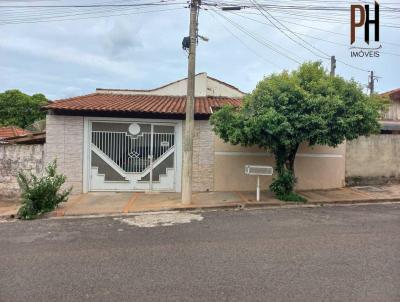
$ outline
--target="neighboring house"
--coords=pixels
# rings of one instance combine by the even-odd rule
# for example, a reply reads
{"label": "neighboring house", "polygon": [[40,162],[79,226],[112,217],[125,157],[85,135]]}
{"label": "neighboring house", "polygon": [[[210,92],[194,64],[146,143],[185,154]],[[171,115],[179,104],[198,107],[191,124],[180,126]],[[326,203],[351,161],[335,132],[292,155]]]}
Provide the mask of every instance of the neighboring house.
{"label": "neighboring house", "polygon": [[383,96],[389,97],[390,101],[388,110],[383,117],[381,121],[382,127],[381,134],[400,134],[400,88],[380,94]]}
{"label": "neighboring house", "polygon": [[4,139],[4,142],[8,144],[16,144],[27,145],[40,144],[44,144],[46,141],[46,133],[47,132],[44,131],[40,132],[30,133],[23,135],[19,136],[11,137]]}
{"label": "neighboring house", "polygon": [[3,140],[10,139],[16,137],[27,135],[31,133],[31,132],[15,126],[8,126],[6,127],[0,127],[0,141],[5,141]]}
{"label": "neighboring house", "polygon": [[[57,159],[59,168],[67,177],[68,184],[73,185],[74,193],[94,191],[162,191],[181,192],[182,140],[185,123],[185,111],[187,78],[154,89],[146,90],[110,89],[97,89],[95,93],[57,101],[47,105],[46,162]],[[212,110],[227,104],[239,107],[245,94],[235,87],[217,79],[210,77],[205,73],[196,74],[195,124],[193,162],[193,191],[242,191],[255,189],[256,178],[244,174],[244,164],[257,164],[274,165],[274,160],[270,153],[255,147],[247,148],[226,144],[213,134],[209,120]],[[317,189],[340,187],[344,185],[345,164],[344,154],[345,150],[344,145],[334,148],[319,146],[312,148],[302,145],[298,153],[295,166],[299,189]],[[265,188],[271,181],[271,177],[262,177],[262,184]]]}

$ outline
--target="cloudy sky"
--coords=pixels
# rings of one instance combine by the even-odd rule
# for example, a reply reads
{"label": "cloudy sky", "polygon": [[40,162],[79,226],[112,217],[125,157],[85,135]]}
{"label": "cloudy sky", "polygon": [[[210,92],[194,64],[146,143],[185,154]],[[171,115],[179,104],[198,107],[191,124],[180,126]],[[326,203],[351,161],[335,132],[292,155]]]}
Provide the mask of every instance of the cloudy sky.
{"label": "cloudy sky", "polygon": [[[62,8],[0,8],[0,90],[19,89],[28,94],[40,92],[52,100],[94,92],[95,87],[144,89],[156,87],[187,76],[187,53],[181,49],[182,38],[188,34],[189,11],[181,0],[175,5],[161,5],[143,8]],[[250,91],[263,76],[286,69],[295,69],[299,62],[307,60],[322,60],[325,67],[329,67],[329,60],[322,59],[315,54],[330,54],[353,67],[338,62],[336,73],[346,78],[353,78],[361,84],[367,84],[368,73],[354,68],[373,70],[379,77],[375,90],[382,91],[400,87],[398,75],[400,58],[399,12],[381,13],[381,20],[381,53],[379,58],[350,58],[349,41],[349,12],[314,12],[288,11],[277,8],[269,10],[272,15],[298,36],[285,30],[297,43],[291,40],[276,28],[256,9],[245,9],[237,13],[217,11],[210,8],[199,13],[199,34],[209,38],[209,42],[199,41],[196,72],[206,72],[210,75],[232,84],[245,91]],[[79,1],[10,1],[0,0],[0,6],[11,5],[49,5],[75,4]],[[299,4],[349,7],[350,1],[287,1],[267,1],[273,3]],[[158,2],[158,0],[119,0],[112,3],[131,3]],[[87,0],[78,2],[87,4],[113,2],[104,0]],[[388,2],[391,7],[400,7],[400,3]],[[251,2],[234,0],[243,5]],[[381,1],[382,8],[386,1]],[[280,27],[284,26],[275,22]]]}

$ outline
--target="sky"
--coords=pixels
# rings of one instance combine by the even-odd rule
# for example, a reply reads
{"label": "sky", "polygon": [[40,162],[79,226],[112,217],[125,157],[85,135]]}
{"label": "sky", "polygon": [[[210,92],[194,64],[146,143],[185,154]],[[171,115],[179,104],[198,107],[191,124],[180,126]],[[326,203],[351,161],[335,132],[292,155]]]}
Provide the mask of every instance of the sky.
{"label": "sky", "polygon": [[[187,54],[181,47],[182,38],[188,35],[189,19],[189,9],[180,4],[172,6],[174,10],[146,13],[142,11],[166,9],[162,7],[139,9],[125,8],[112,16],[81,19],[49,22],[36,22],[43,19],[34,8],[15,14],[15,9],[0,8],[0,90],[18,89],[28,94],[42,93],[52,100],[60,99],[94,92],[96,88],[150,89],[187,76]],[[196,72],[206,72],[211,76],[231,84],[246,92],[250,92],[261,79],[271,73],[298,68],[298,62],[309,60],[321,60],[326,68],[330,67],[330,62],[315,55],[317,49],[355,67],[374,71],[379,78],[375,85],[376,91],[381,92],[400,87],[398,75],[400,59],[400,29],[394,14],[387,16],[383,13],[381,17],[381,24],[395,24],[394,28],[380,26],[382,50],[379,58],[350,58],[349,12],[336,14],[329,11],[326,17],[313,18],[287,14],[283,11],[271,10],[271,14],[299,37],[303,39],[300,44],[307,42],[306,48],[294,42],[276,28],[256,9],[244,9],[238,13],[218,10],[217,14],[212,7],[206,7],[199,14],[199,34],[208,38],[208,42],[198,40]],[[337,62],[336,74],[348,79],[352,78],[363,85],[367,85],[368,73]],[[78,1],[57,0],[47,1],[10,1],[0,0],[0,6],[13,4],[22,5],[70,4]],[[79,3],[106,3],[105,0],[86,0]],[[337,1],[342,6],[349,7],[351,1]],[[23,18],[37,21],[30,23],[20,23]],[[120,1],[113,2],[134,3],[142,0]],[[239,30],[237,24],[249,34]],[[327,5],[337,2],[327,1]],[[381,1],[382,8],[386,1]]]}

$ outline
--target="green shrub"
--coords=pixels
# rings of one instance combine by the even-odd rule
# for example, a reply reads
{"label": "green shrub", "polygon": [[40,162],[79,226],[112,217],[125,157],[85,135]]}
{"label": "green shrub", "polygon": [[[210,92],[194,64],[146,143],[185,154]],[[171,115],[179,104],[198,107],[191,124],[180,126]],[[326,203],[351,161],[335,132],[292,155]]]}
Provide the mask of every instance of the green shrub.
{"label": "green shrub", "polygon": [[286,201],[298,202],[305,203],[307,202],[307,199],[302,196],[297,194],[293,192],[285,195],[277,195],[277,197],[279,200]]}
{"label": "green shrub", "polygon": [[57,207],[59,203],[66,201],[71,190],[71,188],[60,192],[60,188],[64,184],[66,179],[65,175],[57,174],[56,167],[57,167],[55,160],[46,167],[44,175],[39,177],[31,173],[19,172],[17,177],[18,183],[22,192],[21,196],[22,200],[22,205],[18,212],[19,217],[22,219],[34,219],[39,215],[53,210]]}
{"label": "green shrub", "polygon": [[269,188],[273,192],[278,196],[288,195],[289,194],[293,192],[293,189],[296,182],[296,179],[292,172],[288,170],[284,170],[280,173],[279,173],[277,177],[275,177]]}
{"label": "green shrub", "polygon": [[286,201],[301,202],[306,203],[307,199],[297,194],[293,191],[296,181],[294,174],[289,170],[283,170],[273,181],[270,186],[270,190],[275,193],[276,197],[280,200]]}

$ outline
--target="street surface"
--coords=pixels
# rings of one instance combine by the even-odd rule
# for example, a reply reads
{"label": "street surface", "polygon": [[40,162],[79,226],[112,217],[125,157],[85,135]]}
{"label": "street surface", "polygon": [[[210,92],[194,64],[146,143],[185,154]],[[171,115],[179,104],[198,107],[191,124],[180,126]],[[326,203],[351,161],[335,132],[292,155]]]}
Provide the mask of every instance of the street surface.
{"label": "street surface", "polygon": [[157,215],[120,217],[60,219],[28,221],[0,222],[0,302],[37,301],[214,301],[374,301],[400,301],[400,204],[385,205],[343,206],[312,208],[247,210],[194,213],[166,213]]}

